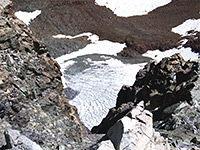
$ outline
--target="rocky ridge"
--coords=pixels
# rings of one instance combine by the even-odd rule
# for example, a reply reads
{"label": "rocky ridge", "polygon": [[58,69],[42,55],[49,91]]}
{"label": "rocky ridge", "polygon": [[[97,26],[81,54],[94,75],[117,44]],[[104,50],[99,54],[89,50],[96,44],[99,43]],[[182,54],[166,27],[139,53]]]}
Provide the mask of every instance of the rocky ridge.
{"label": "rocky ridge", "polygon": [[0,130],[1,134],[0,145],[0,149],[62,149],[63,147],[69,149],[76,149],[76,143],[79,143],[83,141],[82,129],[77,114],[76,108],[70,105],[64,93],[61,78],[60,66],[51,58],[45,45],[43,44],[34,37],[28,27],[21,21],[14,16],[12,10],[13,5],[11,1],[7,0],[0,1],[0,100],[1,98],[0,107]]}
{"label": "rocky ridge", "polygon": [[[121,120],[125,117],[128,117],[132,110],[134,111],[135,106],[142,102],[144,103],[144,109],[150,111],[153,115],[153,121],[154,129],[160,132],[162,136],[169,139],[169,143],[171,148],[180,149],[180,148],[191,149],[200,149],[199,144],[200,131],[198,117],[199,119],[199,105],[200,103],[197,92],[199,88],[199,63],[190,60],[188,61],[183,60],[180,54],[176,54],[171,57],[162,59],[162,61],[158,63],[154,61],[150,62],[141,70],[137,74],[135,83],[131,86],[123,86],[118,95],[116,107],[110,109],[109,112],[99,125],[92,128],[92,133],[102,133],[109,134],[109,130],[118,125],[119,120]],[[145,122],[142,118],[139,122]]]}

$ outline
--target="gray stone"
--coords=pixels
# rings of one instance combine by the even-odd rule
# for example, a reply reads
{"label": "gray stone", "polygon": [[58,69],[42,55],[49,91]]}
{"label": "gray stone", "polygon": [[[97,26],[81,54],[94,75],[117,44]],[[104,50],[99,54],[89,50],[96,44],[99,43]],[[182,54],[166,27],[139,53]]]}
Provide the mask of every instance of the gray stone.
{"label": "gray stone", "polygon": [[6,129],[6,128],[10,128],[11,126],[9,123],[2,119],[0,119],[0,148],[7,145],[6,139],[4,135],[4,133]]}
{"label": "gray stone", "polygon": [[[109,129],[107,133],[107,137],[111,140],[101,142],[99,147],[98,150],[104,149],[102,148],[113,150],[170,150],[170,147],[167,140],[163,138],[160,134],[153,129],[153,124],[152,115],[149,111],[145,110],[143,110],[144,106],[144,102],[142,102],[138,104],[136,108],[133,108],[130,112],[131,116],[129,115],[125,116]],[[139,109],[140,113],[137,113]],[[135,114],[133,113],[136,112]]]}
{"label": "gray stone", "polygon": [[24,148],[22,149],[33,150],[42,150],[42,149],[39,145],[32,141],[30,139],[23,135],[22,136],[18,130],[14,130],[10,128],[8,129],[7,129],[5,133],[5,137],[7,137],[7,142],[11,142],[6,144],[8,144],[11,145],[13,149],[20,149]]}

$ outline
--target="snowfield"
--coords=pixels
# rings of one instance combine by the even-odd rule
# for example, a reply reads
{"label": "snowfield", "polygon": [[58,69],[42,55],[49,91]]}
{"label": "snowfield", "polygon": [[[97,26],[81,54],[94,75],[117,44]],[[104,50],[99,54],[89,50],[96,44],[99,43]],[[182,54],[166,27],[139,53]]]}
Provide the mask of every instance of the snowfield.
{"label": "snowfield", "polygon": [[[135,76],[139,69],[143,68],[145,64],[125,64],[119,60],[113,57],[125,47],[125,44],[122,44],[105,40],[101,41],[98,40],[98,36],[92,34],[84,33],[83,36],[88,35],[89,40],[94,41],[90,44],[89,44],[84,48],[74,52],[61,56],[55,60],[61,65],[61,70],[64,75],[62,78],[64,86],[69,87],[79,92],[79,94],[72,100],[70,100],[70,104],[74,105],[78,108],[78,112],[81,120],[90,130],[94,125],[98,125],[108,112],[109,108],[114,107],[116,102],[117,95],[119,91],[123,84],[133,84]],[[88,68],[80,72],[75,73],[74,75],[69,75],[65,72],[72,67],[76,67],[78,62],[80,66],[84,64],[89,65]],[[68,38],[81,37],[78,35],[73,37],[71,36],[58,35],[53,38]],[[92,56],[97,54],[99,55],[99,61],[94,61]],[[85,57],[83,61],[79,62],[75,59]]]}
{"label": "snowfield", "polygon": [[[115,107],[117,95],[119,91],[124,84],[128,85],[132,85],[134,83],[136,74],[139,70],[143,68],[146,63],[138,64],[123,63],[123,62],[115,57],[112,58],[126,46],[123,44],[107,41],[109,40],[99,41],[98,36],[91,33],[84,33],[76,36],[72,36],[58,35],[53,38],[69,38],[67,39],[76,38],[82,36],[88,36],[88,40],[94,41],[90,44],[89,44],[84,48],[74,52],[62,56],[56,59],[61,66],[61,70],[64,76],[62,78],[65,87],[69,87],[74,90],[78,91],[78,95],[74,99],[70,100],[70,104],[75,105],[78,109],[79,116],[82,122],[90,129],[94,126],[99,124],[106,115],[111,107]],[[162,58],[170,56],[176,53],[181,53],[182,56],[187,60],[191,58],[196,59],[198,58],[198,54],[191,52],[191,48],[184,48],[181,46],[177,49],[173,49],[163,52],[158,51],[160,50],[149,51],[142,56],[150,57],[155,60],[160,61]],[[70,70],[73,68],[78,68],[81,66],[88,66],[88,67],[81,71],[77,72],[73,74],[68,74],[68,70]],[[98,61],[93,59],[93,55],[98,55]],[[183,45],[186,41],[182,41]]]}
{"label": "snowfield", "polygon": [[35,19],[37,16],[41,14],[41,10],[36,10],[32,12],[25,12],[21,11],[15,12],[15,16],[21,20],[27,25],[29,25],[31,21]]}
{"label": "snowfield", "polygon": [[136,16],[141,15],[145,15],[152,11],[153,10],[157,8],[165,5],[170,3],[172,1],[170,0],[95,0],[96,5],[102,6],[106,6],[108,8],[113,11],[113,13],[117,15],[117,16],[124,17]]}
{"label": "snowfield", "polygon": [[194,30],[192,31],[199,31],[200,33],[200,19],[189,19],[187,20],[180,25],[176,27],[172,28],[172,32],[179,34],[183,36],[191,35],[192,34],[188,34],[188,31]]}

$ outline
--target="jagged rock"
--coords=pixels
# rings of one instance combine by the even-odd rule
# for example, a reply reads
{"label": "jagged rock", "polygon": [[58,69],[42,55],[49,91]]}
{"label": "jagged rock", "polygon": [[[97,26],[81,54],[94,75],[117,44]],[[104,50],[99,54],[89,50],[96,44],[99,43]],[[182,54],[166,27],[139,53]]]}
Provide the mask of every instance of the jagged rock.
{"label": "jagged rock", "polygon": [[42,148],[37,144],[29,139],[25,136],[20,134],[21,133],[17,130],[14,130],[9,128],[5,131],[5,135],[7,143],[8,148],[16,149],[20,149],[35,150],[42,150]]}
{"label": "jagged rock", "polygon": [[[198,80],[193,83],[194,87],[191,91],[191,101],[192,105],[188,104],[187,102],[183,102],[178,105],[174,110],[172,115],[168,118],[164,120],[154,122],[154,126],[160,133],[166,137],[168,137],[173,146],[177,148],[194,149],[200,149],[199,143],[200,139],[199,140],[200,134],[200,120],[199,122],[200,114],[200,107],[199,92],[200,86],[199,88],[200,82],[200,78],[198,77],[198,79]],[[198,76],[199,76],[200,76],[200,74],[198,71]]]}
{"label": "jagged rock", "polygon": [[[190,90],[194,87],[193,83],[197,78],[198,63],[191,61],[184,61],[180,54],[176,54],[168,58],[164,58],[161,62],[157,63],[154,61],[149,62],[144,68],[138,72],[136,76],[136,80],[133,86],[123,86],[119,92],[117,100],[116,107],[111,109],[108,114],[103,120],[99,126],[93,127],[92,132],[95,133],[104,133],[118,120],[124,116],[127,112],[131,110],[132,107],[141,101],[145,101],[145,108],[151,111],[154,115],[154,121],[162,119],[169,117],[178,106],[181,102],[185,101],[189,104],[191,104],[191,97]],[[132,105],[128,105],[131,101]],[[130,107],[123,107],[127,105]]]}
{"label": "jagged rock", "polygon": [[2,149],[6,147],[7,146],[7,142],[5,137],[4,134],[7,128],[10,128],[11,126],[8,122],[3,119],[0,119],[0,149]]}
{"label": "jagged rock", "polygon": [[[188,41],[187,41],[185,45],[184,43],[184,47],[191,47],[194,52],[199,53],[200,53],[200,33],[198,32],[194,33],[194,31],[190,31],[194,34],[196,35],[190,36],[188,37]],[[187,37],[186,38],[187,40]]]}
{"label": "jagged rock", "polygon": [[140,102],[136,107],[131,110],[128,114],[121,119],[108,130],[107,135],[110,140],[111,141],[104,141],[99,144],[99,146],[98,150],[105,148],[105,149],[116,150],[128,149],[135,150],[170,150],[170,147],[166,139],[165,139],[157,132],[153,129],[153,122],[152,115],[149,111],[145,110],[144,111],[144,106],[143,102]]}
{"label": "jagged rock", "polygon": [[[197,78],[198,63],[191,61],[184,61],[180,54],[176,54],[169,58],[164,58],[161,62],[157,63],[153,62],[148,63],[144,68],[137,73],[136,78],[135,84],[124,91],[124,87],[120,90],[117,100],[117,106],[119,106],[123,103],[130,101],[134,102],[136,104],[141,101],[145,101],[145,108],[154,112],[154,120],[158,120],[166,117],[171,114],[166,110],[172,106],[174,106],[181,101],[186,101],[190,104],[191,98],[190,90],[194,87],[193,83]],[[126,97],[122,97],[119,95],[123,92],[124,93],[128,93]]]}
{"label": "jagged rock", "polygon": [[[180,54],[176,54],[168,58],[164,58],[161,62],[157,63],[153,61],[149,63],[141,70],[137,73],[136,80],[133,86],[123,86],[119,92],[117,100],[116,107],[110,109],[109,113],[102,121],[99,126],[92,127],[92,133],[107,133],[111,130],[114,130],[112,126],[116,123],[117,124],[115,128],[116,131],[120,132],[123,122],[123,117],[127,115],[132,109],[137,117],[140,112],[133,109],[139,102],[144,102],[144,108],[152,112],[153,116],[154,126],[156,130],[160,132],[162,136],[169,139],[169,143],[171,144],[171,147],[178,148],[184,148],[188,149],[190,147],[194,149],[198,149],[199,137],[200,130],[199,117],[200,103],[198,94],[200,82],[200,77],[199,79],[200,72],[198,71],[199,67],[199,62],[190,61],[184,61]],[[118,136],[114,141],[125,141]],[[117,149],[118,145],[115,145],[116,150]],[[138,117],[139,120],[143,120]],[[121,118],[121,122],[119,121]]]}
{"label": "jagged rock", "polygon": [[[12,12],[9,12],[12,5],[9,0],[0,1],[0,6],[3,6],[5,2],[7,3],[6,8],[0,7],[1,12],[0,15],[0,118],[7,121],[12,126],[10,127],[19,130],[17,131],[11,131],[15,134],[12,136],[18,136],[20,131],[20,140],[26,144],[26,140],[32,145],[35,145],[28,140],[31,140],[45,149],[55,149],[60,145],[64,145],[68,150],[70,143],[74,142],[74,143],[82,141],[82,130],[76,109],[70,105],[64,93],[61,77],[60,66],[50,56],[45,45],[36,39],[34,37],[26,25],[15,17]],[[5,146],[5,140],[0,141],[0,146]],[[9,7],[9,11],[5,10]],[[10,136],[9,133],[5,136]],[[24,145],[26,147],[30,145]]]}
{"label": "jagged rock", "polygon": [[126,104],[122,104],[120,107],[116,108],[117,107],[113,108],[110,109],[108,114],[107,115],[102,121],[99,126],[94,126],[91,131],[93,133],[97,133],[99,134],[106,133],[109,129],[111,127],[120,119],[128,113],[134,106],[135,105],[131,102],[130,102]]}

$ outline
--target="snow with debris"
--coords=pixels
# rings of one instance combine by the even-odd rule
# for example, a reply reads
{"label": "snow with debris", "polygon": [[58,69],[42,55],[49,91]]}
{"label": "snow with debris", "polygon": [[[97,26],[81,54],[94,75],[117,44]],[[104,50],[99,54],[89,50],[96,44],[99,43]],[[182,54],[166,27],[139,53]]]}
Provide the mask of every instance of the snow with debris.
{"label": "snow with debris", "polygon": [[15,16],[21,20],[27,25],[29,25],[31,21],[35,19],[35,18],[41,14],[41,10],[36,10],[32,12],[27,12],[21,11],[15,12]]}
{"label": "snow with debris", "polygon": [[196,31],[200,32],[200,19],[189,19],[187,20],[180,25],[179,25],[176,27],[172,28],[172,32],[179,34],[183,36],[187,36],[191,34],[188,34],[188,30],[189,31],[193,30],[194,32]]}
{"label": "snow with debris", "polygon": [[97,42],[99,40],[99,36],[96,35],[89,32],[85,32],[87,33],[82,33],[78,35],[74,36],[67,35],[67,36],[62,34],[54,35],[53,38],[64,39],[62,38],[71,39],[75,39],[80,37],[87,36],[89,41],[91,41],[93,43]]}
{"label": "snow with debris", "polygon": [[124,17],[136,16],[141,15],[145,15],[147,14],[153,10],[157,8],[165,5],[170,3],[172,1],[170,0],[95,0],[95,3],[100,6],[105,6],[114,12],[117,16]]}
{"label": "snow with debris", "polygon": [[[61,56],[56,59],[61,66],[61,70],[63,74],[62,79],[65,87],[69,87],[74,90],[78,91],[78,94],[71,101],[70,99],[70,104],[74,105],[78,108],[78,112],[81,120],[90,130],[94,126],[99,124],[106,115],[108,113],[109,109],[115,106],[116,102],[117,95],[119,91],[124,84],[131,85],[134,83],[136,74],[139,70],[143,68],[146,63],[138,64],[125,63],[121,60],[115,57],[117,53],[121,51],[126,45],[106,40],[100,41],[98,36],[91,33],[84,33],[76,36],[54,36],[54,38],[69,38],[67,39],[75,38],[83,36],[88,36],[88,40],[94,41],[84,48],[74,52]],[[142,56],[150,57],[159,61],[164,57],[170,56],[176,53],[181,53],[186,60],[191,58],[195,59],[198,58],[198,55],[193,53],[190,48],[184,48],[181,46],[177,49],[173,49],[163,52],[158,51],[160,50],[153,51],[149,51]],[[83,70],[79,69],[87,66]],[[182,41],[182,45],[185,41]],[[73,73],[71,74],[70,69]],[[77,70],[74,72],[72,71]]]}
{"label": "snow with debris", "polygon": [[[99,41],[99,37],[97,35],[91,34],[93,35],[89,35],[88,40],[91,40],[92,42],[92,43],[87,45],[85,48],[81,49],[78,51],[73,52],[69,54],[64,55],[56,59],[61,65],[64,61],[68,60],[81,56],[91,54],[102,54],[111,55],[115,55],[119,52],[125,47],[126,47],[124,42],[124,44],[122,44],[115,42],[111,42],[107,40]],[[67,37],[73,37],[71,36],[64,36]],[[85,35],[87,34],[83,34],[81,35]],[[81,36],[77,36],[75,37],[79,37]],[[54,37],[56,37],[55,35]],[[63,35],[62,37],[64,37]]]}
{"label": "snow with debris", "polygon": [[[98,125],[101,121],[103,117],[105,117],[109,109],[110,108],[115,106],[117,95],[119,91],[123,84],[133,84],[135,76],[139,69],[143,68],[144,64],[125,64],[116,58],[112,58],[125,47],[125,44],[122,44],[105,40],[101,41],[97,40],[98,35],[91,35],[90,33],[89,38],[93,37],[96,41],[88,45],[84,48],[74,52],[62,56],[56,59],[61,66],[61,70],[64,75],[62,78],[65,87],[69,87],[79,92],[79,94],[72,100],[70,100],[70,104],[74,105],[78,108],[78,112],[81,120],[90,130],[94,125]],[[80,66],[89,64],[89,67],[83,70],[72,75],[66,74],[66,71],[70,70],[70,68],[75,67],[76,69],[77,62]],[[94,54],[98,55],[98,61],[93,60]],[[78,62],[79,61],[81,57],[84,57],[84,61]],[[72,36],[62,36],[63,38]],[[86,35],[85,33],[81,35]],[[79,37],[78,35],[74,37]]]}

